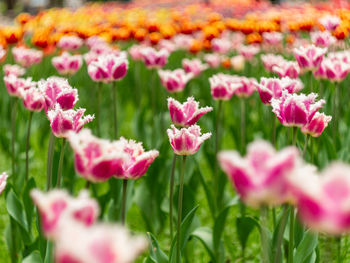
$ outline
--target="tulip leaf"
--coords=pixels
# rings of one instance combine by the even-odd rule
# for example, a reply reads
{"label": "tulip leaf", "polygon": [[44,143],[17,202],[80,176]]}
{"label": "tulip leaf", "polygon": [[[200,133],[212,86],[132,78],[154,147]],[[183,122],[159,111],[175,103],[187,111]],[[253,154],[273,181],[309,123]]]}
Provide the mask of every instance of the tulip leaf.
{"label": "tulip leaf", "polygon": [[244,217],[238,217],[236,220],[236,228],[238,237],[241,245],[243,249],[245,249],[249,236],[255,227],[260,228],[259,224],[256,220],[252,218],[247,216],[242,216]]}
{"label": "tulip leaf", "polygon": [[28,231],[30,234],[32,227],[33,218],[34,210],[34,204],[30,196],[30,191],[36,187],[36,184],[34,178],[30,178],[27,183],[23,193],[23,201],[26,217],[28,224]]}
{"label": "tulip leaf", "polygon": [[202,227],[198,228],[190,235],[198,239],[203,245],[207,251],[213,262],[215,262],[215,256],[214,251],[213,240],[212,235],[213,237],[212,231],[210,228],[206,227]]}
{"label": "tulip leaf", "polygon": [[152,262],[159,263],[165,263],[169,262],[168,256],[160,249],[158,242],[155,236],[151,233],[147,233],[151,243],[150,249],[150,253],[149,257]]}
{"label": "tulip leaf", "polygon": [[41,257],[39,252],[37,251],[35,251],[33,252],[25,258],[23,259],[22,263],[43,263],[43,261]]}
{"label": "tulip leaf", "polygon": [[318,235],[316,234],[314,234],[309,231],[307,231],[304,236],[304,238],[303,238],[298,246],[295,251],[294,260],[295,263],[302,263],[310,256],[311,256],[315,249],[318,243]]}
{"label": "tulip leaf", "polygon": [[11,189],[7,195],[6,202],[6,206],[9,213],[12,218],[27,232],[28,232],[28,225],[23,207],[20,201],[12,189]]}

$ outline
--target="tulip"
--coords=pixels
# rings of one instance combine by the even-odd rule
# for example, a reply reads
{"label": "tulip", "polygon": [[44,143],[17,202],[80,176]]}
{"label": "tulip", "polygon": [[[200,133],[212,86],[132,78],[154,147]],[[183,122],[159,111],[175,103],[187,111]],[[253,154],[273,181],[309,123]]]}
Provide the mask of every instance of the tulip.
{"label": "tulip", "polygon": [[145,238],[141,236],[131,236],[129,232],[123,227],[99,223],[91,227],[80,226],[69,220],[65,219],[62,225],[62,230],[55,241],[55,247],[54,254],[56,263],[130,263],[134,262],[137,256],[147,248],[147,242]]}
{"label": "tulip", "polygon": [[199,59],[191,59],[193,60],[187,59],[186,58],[182,60],[182,65],[186,73],[191,73],[195,76],[198,76],[200,73],[208,68],[208,66],[207,64],[203,64]]}
{"label": "tulip", "polygon": [[217,52],[221,54],[225,54],[229,52],[232,46],[230,40],[222,38],[222,39],[215,38],[217,39],[213,39],[211,43],[212,44],[212,48],[214,52]]}
{"label": "tulip", "polygon": [[89,227],[96,221],[100,212],[98,204],[95,200],[90,198],[87,191],[82,191],[77,198],[72,197],[64,190],[53,190],[47,193],[41,192],[40,190],[34,189],[30,193],[34,203],[38,208],[41,218],[41,225],[45,236],[51,240],[56,240],[64,229],[64,222],[69,219],[73,223]]}
{"label": "tulip", "polygon": [[298,48],[294,48],[293,52],[296,59],[300,67],[303,71],[315,71],[320,65],[327,50],[328,49],[324,48],[317,47],[313,45],[310,45],[306,47],[301,46]]}
{"label": "tulip", "polygon": [[234,92],[235,95],[240,98],[246,98],[252,95],[253,93],[256,89],[257,82],[255,78],[239,77],[233,76],[233,81],[237,83],[239,85],[235,85]]}
{"label": "tulip", "polygon": [[187,84],[189,80],[190,80],[194,77],[192,73],[187,73],[182,69],[176,69],[172,71],[170,70],[158,70],[158,74],[160,78],[162,84],[170,94],[171,93],[179,92],[183,91]]}
{"label": "tulip", "polygon": [[49,77],[47,80],[41,81],[38,84],[39,88],[44,95],[45,99],[45,112],[55,107],[57,102],[63,110],[68,110],[73,108],[78,100],[78,93],[77,89],[73,89],[69,84],[67,80],[63,78],[57,77]]}
{"label": "tulip", "polygon": [[317,46],[327,48],[336,43],[336,38],[332,36],[330,32],[329,31],[325,31],[323,32],[320,31],[316,32],[312,32],[311,35],[311,39],[313,44]]}
{"label": "tulip", "polygon": [[253,207],[259,207],[265,205],[270,205],[275,206],[291,201],[291,194],[288,188],[288,183],[287,178],[295,173],[300,161],[298,151],[295,147],[288,147],[278,152],[274,149],[272,145],[264,141],[256,141],[248,145],[247,153],[245,157],[241,157],[236,151],[221,151],[218,155],[218,159],[221,167],[232,182],[237,192],[245,203]]}
{"label": "tulip", "polygon": [[54,57],[52,59],[52,64],[61,75],[73,75],[81,68],[82,64],[82,56],[80,55],[70,55],[69,53],[65,52],[60,56]]}
{"label": "tulip", "polygon": [[30,78],[25,78],[27,79],[21,78],[19,78],[14,75],[10,74],[12,75],[5,76],[4,79],[5,85],[8,92],[10,96],[17,97],[21,98],[21,91],[24,90],[31,88],[36,86],[36,83]]}
{"label": "tulip", "polygon": [[31,111],[39,112],[44,108],[45,104],[45,99],[43,95],[37,87],[33,86],[27,89],[21,89],[20,92],[23,103],[25,107],[26,108]]}
{"label": "tulip", "polygon": [[304,134],[309,135],[313,137],[319,137],[328,125],[332,118],[331,116],[328,116],[323,113],[316,112],[312,119],[305,125],[302,128],[301,126],[301,130]]}
{"label": "tulip", "polygon": [[151,47],[145,47],[140,50],[141,57],[147,68],[156,68],[158,69],[163,67],[167,64],[169,55],[170,55],[168,51],[164,49],[162,49],[158,51]]}
{"label": "tulip", "polygon": [[186,102],[182,104],[176,100],[170,97],[168,99],[168,107],[171,119],[174,124],[178,126],[184,127],[188,127],[194,124],[198,121],[200,117],[207,113],[212,111],[213,109],[214,108],[210,107],[199,108],[199,102],[195,101],[193,97],[189,97]]}
{"label": "tulip", "polygon": [[7,53],[6,51],[0,43],[0,60],[1,62],[4,58],[5,60],[5,57]]}
{"label": "tulip", "polygon": [[233,56],[230,61],[233,69],[236,71],[242,71],[244,69],[245,65],[245,58],[243,56],[239,55],[235,56]]}
{"label": "tulip", "polygon": [[282,43],[283,37],[282,33],[278,32],[264,32],[262,35],[265,43],[270,45],[273,46],[277,45],[281,43]]}
{"label": "tulip", "polygon": [[211,133],[206,133],[202,135],[200,127],[195,124],[187,128],[182,128],[179,130],[173,125],[171,125],[171,129],[168,129],[167,132],[171,146],[176,155],[192,155],[196,153],[199,149],[202,143],[207,139],[211,138]]}
{"label": "tulip", "polygon": [[314,168],[307,167],[300,170],[300,172],[293,176],[289,177],[290,183],[297,199],[298,214],[302,222],[308,226],[313,231],[336,235],[340,235],[350,231],[350,223],[349,219],[350,215],[350,207],[347,205],[350,201],[350,179],[349,181],[350,168],[348,165],[340,163],[332,163],[319,176]]}
{"label": "tulip", "polygon": [[328,15],[321,17],[319,20],[320,24],[323,25],[326,30],[333,31],[337,28],[341,21],[339,17],[330,15]]}
{"label": "tulip", "polygon": [[215,68],[219,67],[221,63],[221,56],[219,54],[213,53],[209,53],[204,56],[204,60],[210,67]]}
{"label": "tulip", "polygon": [[279,75],[280,78],[287,77],[295,79],[297,79],[300,73],[300,68],[297,62],[291,61],[282,61],[271,67],[273,68],[271,70],[271,71]]}
{"label": "tulip", "polygon": [[272,72],[272,68],[284,62],[285,61],[283,57],[279,55],[271,54],[264,54],[260,56],[262,62],[266,71],[268,72]]}
{"label": "tulip", "polygon": [[271,104],[271,100],[272,98],[277,99],[281,97],[284,90],[288,91],[288,93],[294,93],[300,91],[303,87],[303,83],[299,80],[291,79],[288,77],[286,77],[281,79],[275,78],[261,78],[260,82],[261,83],[257,85],[257,89],[259,93],[261,99],[263,103],[269,105]]}
{"label": "tulip", "polygon": [[132,45],[129,49],[128,51],[132,59],[136,61],[141,60],[142,60],[142,57],[141,50],[147,46],[139,45]]}
{"label": "tulip", "polygon": [[210,87],[211,91],[211,94],[214,100],[230,100],[234,93],[234,89],[238,86],[240,86],[240,84],[234,83],[232,80],[232,76],[220,73],[209,78]]}
{"label": "tulip", "polygon": [[325,100],[320,100],[316,102],[317,94],[313,93],[308,95],[302,94],[291,94],[286,91],[283,91],[282,96],[278,99],[271,99],[271,106],[273,107],[273,111],[279,120],[284,126],[291,127],[301,127],[305,125],[311,121],[317,111],[325,104]]}
{"label": "tulip", "polygon": [[327,79],[326,70],[325,71],[324,63],[326,59],[324,60],[323,60],[318,69],[315,71],[313,73],[315,79]]}
{"label": "tulip", "polygon": [[159,50],[163,49],[167,50],[169,54],[170,54],[176,50],[177,48],[175,44],[175,42],[174,44],[171,40],[163,39],[161,40],[160,40],[157,46],[157,47]]}
{"label": "tulip", "polygon": [[251,60],[258,52],[259,54],[260,48],[258,46],[252,45],[247,46],[241,45],[239,48],[239,54],[243,56],[246,60]]}
{"label": "tulip", "polygon": [[350,64],[337,59],[325,59],[322,65],[323,65],[324,69],[325,69],[325,73],[328,79],[333,82],[340,82],[344,80],[346,78],[350,71]]}
{"label": "tulip", "polygon": [[2,172],[4,173],[0,174],[0,195],[3,192],[7,184],[7,180],[8,176],[6,172]]}
{"label": "tulip", "polygon": [[6,76],[13,75],[17,77],[23,76],[25,74],[26,70],[20,66],[15,64],[15,65],[6,64],[3,68],[4,70],[4,75]]}
{"label": "tulip", "polygon": [[111,82],[120,80],[125,77],[128,67],[128,60],[122,55],[118,56],[113,54],[108,54],[110,55],[105,54],[98,57],[97,61],[92,61],[88,66],[88,72],[92,80],[98,82],[111,83]]}
{"label": "tulip", "polygon": [[95,36],[97,35],[93,36],[92,36],[87,39],[86,40],[85,42],[87,46],[91,49],[94,46],[103,44],[107,44],[105,40],[99,36]]}
{"label": "tulip", "polygon": [[83,40],[76,36],[62,36],[58,42],[56,46],[64,50],[76,50],[80,48],[83,44]]}
{"label": "tulip", "polygon": [[63,110],[57,102],[55,107],[47,112],[48,119],[49,119],[52,132],[56,137],[63,138],[67,137],[69,131],[79,132],[85,124],[90,122],[94,119],[94,115],[88,115],[84,117],[83,116],[86,110],[82,108],[75,110],[72,109],[68,110]]}
{"label": "tulip", "polygon": [[43,52],[38,50],[25,48],[23,47],[15,47],[11,49],[13,50],[12,51],[15,61],[21,65],[23,67],[27,68],[35,64],[39,64],[41,61],[43,56]]}

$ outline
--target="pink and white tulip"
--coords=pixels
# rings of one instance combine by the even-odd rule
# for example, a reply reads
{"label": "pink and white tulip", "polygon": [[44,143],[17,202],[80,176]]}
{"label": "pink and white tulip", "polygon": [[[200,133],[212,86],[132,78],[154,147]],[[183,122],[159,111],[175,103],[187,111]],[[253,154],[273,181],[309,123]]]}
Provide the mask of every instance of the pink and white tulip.
{"label": "pink and white tulip", "polygon": [[212,50],[215,52],[222,54],[224,54],[228,53],[231,49],[232,45],[230,40],[224,38],[218,39],[220,38],[216,38],[211,41],[212,46]]}
{"label": "pink and white tulip", "polygon": [[212,68],[216,68],[220,66],[221,62],[221,56],[218,54],[214,53],[210,53],[205,55],[204,56],[203,58],[206,63]]}
{"label": "pink and white tulip", "polygon": [[319,20],[320,24],[323,25],[326,30],[332,31],[336,29],[337,27],[341,22],[340,18],[337,16],[329,15],[328,15],[321,17]]}
{"label": "pink and white tulip", "polygon": [[319,137],[328,125],[332,118],[331,116],[328,116],[323,113],[316,112],[312,119],[304,126],[302,127],[301,128],[302,133],[309,135],[313,137]]}
{"label": "pink and white tulip", "polygon": [[211,137],[211,133],[206,133],[202,135],[200,127],[196,124],[186,128],[177,129],[172,123],[171,128],[167,130],[167,132],[171,146],[175,154],[180,155],[193,155],[198,151],[200,147],[203,142]]}
{"label": "pink and white tulip", "polygon": [[337,59],[330,59],[326,58],[322,64],[324,68],[325,72],[325,74],[330,81],[335,82],[340,82],[344,80],[346,78],[350,71],[350,64]]}
{"label": "pink and white tulip", "polygon": [[38,88],[33,86],[27,89],[22,89],[20,92],[24,107],[28,109],[29,111],[40,112],[45,106],[45,99],[43,94],[42,93]]}
{"label": "pink and white tulip", "polygon": [[169,93],[182,92],[185,88],[187,83],[193,78],[193,74],[191,73],[187,73],[182,69],[177,69],[172,71],[170,70],[158,70],[158,74],[160,78],[162,84],[166,89]]}
{"label": "pink and white tulip", "polygon": [[249,45],[247,46],[244,45],[240,46],[238,51],[240,55],[242,55],[246,60],[250,60],[254,58],[256,54],[258,54],[260,52],[260,48],[258,46],[254,45]]}
{"label": "pink and white tulip", "polygon": [[315,71],[320,65],[323,59],[326,52],[327,52],[327,48],[323,48],[317,47],[314,45],[310,45],[305,47],[303,46],[298,47],[300,48],[294,48],[293,52],[296,59],[298,63],[300,68],[305,72],[306,71]]}
{"label": "pink and white tulip", "polygon": [[82,56],[80,55],[71,55],[67,52],[64,52],[62,55],[55,57],[52,58],[52,63],[54,67],[55,67],[59,74],[64,75],[73,75],[81,68],[82,64]]}
{"label": "pink and white tulip", "polygon": [[271,99],[272,110],[276,115],[276,116],[283,125],[289,127],[301,127],[305,125],[311,121],[317,111],[325,104],[325,100],[320,100],[316,102],[317,94],[313,93],[308,95],[302,94],[291,94],[287,91],[283,91],[282,96],[278,99]]}
{"label": "pink and white tulip", "polygon": [[197,76],[202,72],[208,68],[208,65],[203,63],[202,62],[200,59],[193,59],[191,60],[186,58],[182,60],[182,66],[186,73],[191,73],[195,76]]}
{"label": "pink and white tulip", "polygon": [[284,60],[273,66],[272,67],[271,71],[277,74],[280,78],[287,77],[295,79],[297,79],[300,73],[300,68],[297,62],[293,61],[286,61]]}
{"label": "pink and white tulip", "polygon": [[274,148],[271,144],[265,141],[256,141],[248,145],[247,153],[245,157],[241,157],[237,151],[221,151],[218,155],[218,159],[221,167],[232,182],[234,187],[244,202],[253,207],[258,207],[264,205],[279,205],[291,201],[292,197],[288,185],[288,177],[294,174],[300,163],[298,149],[294,147],[288,147],[278,152]]}
{"label": "pink and white tulip", "polygon": [[52,190],[46,193],[40,191],[40,190],[35,189],[31,191],[30,195],[38,209],[41,217],[41,223],[42,229],[46,237],[51,240],[56,240],[59,235],[64,228],[64,221],[69,220],[73,223],[87,227],[89,227],[96,222],[99,214],[99,206],[95,200],[90,198],[87,191],[82,191],[77,198],[72,197],[64,190]]}
{"label": "pink and white tulip", "polygon": [[5,86],[10,96],[19,97],[20,99],[21,95],[21,91],[27,89],[31,88],[36,86],[36,83],[30,78],[25,78],[27,79],[16,77],[17,76],[10,74],[12,75],[5,76],[4,79]]}
{"label": "pink and white tulip", "polygon": [[50,122],[51,131],[56,137],[63,138],[67,137],[69,131],[79,132],[85,124],[90,122],[94,119],[94,115],[88,115],[84,117],[83,116],[86,110],[80,107],[78,110],[69,109],[71,110],[62,110],[60,106],[57,102],[54,109],[52,109],[47,112],[47,116]]}
{"label": "pink and white tulip", "polygon": [[141,57],[147,68],[158,68],[156,69],[162,68],[167,64],[170,53],[165,49],[162,49],[158,51],[155,49],[151,47],[145,47],[140,50]]}
{"label": "pink and white tulip", "polygon": [[7,53],[5,49],[4,49],[2,45],[0,45],[0,61],[2,61],[5,57]]}
{"label": "pink and white tulip", "polygon": [[311,35],[311,39],[313,44],[319,47],[322,47],[327,48],[336,43],[336,38],[332,36],[332,34],[328,31],[320,32],[322,31],[318,31],[316,32],[312,32]]}
{"label": "pink and white tulip", "polygon": [[178,101],[170,97],[168,99],[168,107],[171,119],[174,124],[181,127],[187,127],[192,125],[196,123],[200,118],[202,116],[207,113],[212,111],[213,109],[214,108],[210,107],[199,108],[199,102],[195,101],[193,97],[189,97],[186,102],[182,104]]}
{"label": "pink and white tulip", "polygon": [[26,70],[22,67],[18,65],[14,64],[15,65],[5,64],[3,68],[5,77],[6,76],[11,75],[13,75],[17,77],[23,76],[26,72]]}
{"label": "pink and white tulip", "polygon": [[12,48],[12,51],[15,61],[23,67],[27,68],[35,64],[39,64],[41,61],[43,56],[43,52],[39,50],[31,49],[23,47],[16,47]]}
{"label": "pink and white tulip", "polygon": [[262,35],[264,42],[265,43],[269,45],[274,46],[278,45],[282,43],[283,37],[282,33],[278,32],[264,32]]}
{"label": "pink and white tulip", "polygon": [[76,36],[62,36],[58,42],[56,46],[64,50],[76,50],[80,48],[84,43],[82,39]]}
{"label": "pink and white tulip", "polygon": [[0,194],[4,191],[7,184],[7,182],[8,176],[6,172],[2,172],[4,173],[0,174]]}
{"label": "pink and white tulip", "polygon": [[220,73],[209,78],[210,87],[211,91],[211,94],[214,100],[230,100],[232,97],[234,93],[235,88],[241,85],[241,84],[234,83],[232,80],[232,76]]}
{"label": "pink and white tulip", "polygon": [[245,98],[249,97],[254,93],[252,92],[256,91],[257,82],[255,78],[249,78],[241,76],[233,76],[233,81],[238,84],[236,85],[234,85],[234,95],[235,95],[240,98]]}
{"label": "pink and white tulip", "polygon": [[269,54],[264,54],[260,56],[262,62],[266,71],[268,72],[272,72],[272,68],[284,62],[285,61],[283,57],[281,55]]}

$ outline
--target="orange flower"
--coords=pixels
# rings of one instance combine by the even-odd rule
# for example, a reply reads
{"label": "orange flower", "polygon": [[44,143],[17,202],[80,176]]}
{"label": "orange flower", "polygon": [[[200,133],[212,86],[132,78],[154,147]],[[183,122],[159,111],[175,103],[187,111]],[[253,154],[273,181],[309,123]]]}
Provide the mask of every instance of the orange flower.
{"label": "orange flower", "polygon": [[217,28],[212,26],[205,26],[207,27],[203,28],[203,34],[205,39],[210,40],[211,40],[219,36],[219,32]]}
{"label": "orange flower", "polygon": [[32,43],[36,46],[43,49],[47,48],[51,43],[50,42],[50,30],[49,30],[45,28],[39,28],[41,29],[37,29],[33,34],[32,39]]}
{"label": "orange flower", "polygon": [[347,36],[348,38],[349,32],[349,31],[347,27],[343,25],[339,25],[335,30],[333,33],[333,34],[338,40],[342,40],[346,38]]}
{"label": "orange flower", "polygon": [[136,30],[134,36],[135,40],[139,41],[139,42],[143,41],[146,37],[147,33],[147,30],[143,28],[140,28]]}
{"label": "orange flower", "polygon": [[149,38],[152,44],[155,45],[163,38],[162,34],[158,32],[154,32],[150,34],[149,33]]}
{"label": "orange flower", "polygon": [[7,26],[2,29],[2,33],[5,39],[8,44],[15,44],[20,41],[23,35],[22,29],[20,27],[16,26]]}
{"label": "orange flower", "polygon": [[253,44],[257,43],[257,44],[262,42],[263,40],[262,36],[259,33],[255,32],[256,33],[252,33],[246,36],[246,40],[248,44]]}
{"label": "orange flower", "polygon": [[197,40],[192,40],[191,44],[189,48],[189,51],[194,54],[199,52],[199,50],[200,52],[202,48],[202,44],[201,41]]}
{"label": "orange flower", "polygon": [[228,69],[231,68],[231,62],[229,58],[227,57],[228,58],[224,58],[221,63],[221,64],[223,67]]}
{"label": "orange flower", "polygon": [[25,24],[32,19],[32,16],[30,14],[26,13],[22,13],[18,15],[16,19],[19,24],[23,25]]}

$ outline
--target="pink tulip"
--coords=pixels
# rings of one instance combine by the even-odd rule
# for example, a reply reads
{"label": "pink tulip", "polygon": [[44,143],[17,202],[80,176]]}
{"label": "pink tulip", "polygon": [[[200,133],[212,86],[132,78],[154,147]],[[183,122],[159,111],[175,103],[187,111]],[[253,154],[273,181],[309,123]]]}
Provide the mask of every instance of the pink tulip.
{"label": "pink tulip", "polygon": [[95,35],[95,36],[90,37],[84,41],[89,48],[90,49],[94,46],[98,45],[105,44],[107,45],[106,41],[102,38],[98,36]]}
{"label": "pink tulip", "polygon": [[291,200],[291,194],[288,187],[288,177],[294,174],[300,163],[298,151],[295,147],[287,147],[277,153],[271,144],[265,141],[256,141],[248,145],[247,153],[245,157],[241,157],[237,151],[221,151],[218,155],[218,159],[221,167],[232,182],[237,192],[245,203],[253,207],[258,207],[262,205],[279,205]]}
{"label": "pink tulip", "polygon": [[182,60],[182,64],[183,68],[186,72],[187,73],[191,73],[195,76],[197,76],[202,72],[208,68],[208,65],[201,62],[201,60],[197,59],[191,59],[193,60],[187,59],[186,58]]}
{"label": "pink tulip", "polygon": [[329,31],[325,31],[323,32],[319,31],[317,32],[312,32],[311,35],[311,39],[313,44],[317,46],[327,48],[332,45],[336,43],[336,38],[332,36],[332,35]]}
{"label": "pink tulip", "polygon": [[58,42],[56,46],[64,50],[76,50],[80,48],[83,44],[83,40],[76,36],[62,36]]}
{"label": "pink tulip", "polygon": [[167,50],[169,54],[170,54],[176,50],[177,48],[177,47],[173,41],[165,39],[163,39],[159,41],[157,47],[159,50],[163,49]]}
{"label": "pink tulip", "polygon": [[175,45],[177,48],[178,49],[188,50],[191,45],[191,44],[193,41],[194,37],[189,35],[182,34],[178,34],[174,36],[172,40],[174,41]]}
{"label": "pink tulip", "polygon": [[209,53],[204,56],[204,60],[210,67],[215,68],[219,67],[221,63],[221,56],[219,54],[213,53]]}
{"label": "pink tulip", "polygon": [[316,102],[317,94],[313,93],[308,95],[302,94],[291,94],[287,91],[283,91],[282,96],[278,99],[271,99],[271,106],[273,107],[273,111],[276,115],[279,120],[284,126],[291,127],[301,127],[305,125],[311,121],[317,111],[325,104],[325,100],[320,100]]}
{"label": "pink tulip", "polygon": [[272,68],[284,62],[285,61],[283,57],[281,55],[269,54],[264,54],[260,56],[262,62],[266,71],[268,72],[272,72]]}
{"label": "pink tulip", "polygon": [[256,91],[257,82],[255,78],[249,78],[241,76],[233,76],[233,81],[238,84],[234,86],[234,95],[241,98],[246,98],[252,95],[254,91]]}
{"label": "pink tulip", "polygon": [[4,173],[0,174],[0,195],[3,192],[7,184],[7,180],[8,176],[6,172],[2,172]]}
{"label": "pink tulip", "polygon": [[75,224],[69,220],[64,220],[62,227],[62,232],[59,233],[56,241],[55,239],[55,247],[54,254],[56,263],[133,263],[138,255],[147,248],[147,242],[145,238],[141,236],[132,236],[126,229],[121,227],[121,226],[98,223],[90,227],[83,227],[85,226]]}
{"label": "pink tulip", "polygon": [[62,110],[59,104],[57,103],[54,109],[52,109],[47,112],[47,116],[50,122],[51,129],[53,134],[57,137],[62,138],[66,138],[69,131],[79,132],[85,124],[90,122],[94,119],[94,115],[88,115],[84,117],[83,116],[86,110],[80,107],[78,110],[69,109],[71,110]]}
{"label": "pink tulip", "polygon": [[250,60],[254,58],[255,55],[259,53],[260,49],[258,46],[252,45],[244,46],[246,45],[241,45],[239,48],[239,54],[243,56],[246,60]]}
{"label": "pink tulip", "polygon": [[5,77],[6,76],[11,75],[13,75],[17,77],[23,76],[26,72],[26,70],[22,67],[18,65],[14,64],[15,65],[5,64],[3,68]]}
{"label": "pink tulip", "polygon": [[11,49],[15,60],[17,63],[26,68],[27,68],[35,64],[39,64],[41,61],[43,56],[43,52],[39,50],[31,49],[23,47],[15,47]]}
{"label": "pink tulip", "polygon": [[88,73],[93,81],[100,82],[108,83],[120,80],[125,77],[128,69],[128,62],[127,58],[123,55],[118,56],[114,54],[104,54],[100,55],[96,61],[92,61],[88,66]]}
{"label": "pink tulip", "polygon": [[89,195],[87,191],[82,191],[77,198],[72,197],[64,190],[52,190],[47,193],[42,192],[36,189],[33,189],[30,194],[35,204],[38,208],[41,218],[42,229],[46,237],[51,240],[56,240],[63,229],[63,225],[64,221],[69,220],[73,223],[87,227],[91,226],[97,219],[100,211],[97,202],[93,199],[89,198]]}
{"label": "pink tulip", "polygon": [[22,100],[23,100],[24,107],[31,111],[38,112],[40,112],[45,106],[45,100],[44,96],[40,90],[36,87],[31,87],[27,89],[23,89],[20,91]]}
{"label": "pink tulip", "polygon": [[141,45],[137,45],[135,44],[130,47],[128,51],[132,59],[136,61],[142,60],[142,57],[141,50],[147,46]]}
{"label": "pink tulip", "polygon": [[271,71],[279,75],[280,78],[287,77],[295,79],[298,78],[298,77],[300,73],[300,68],[297,62],[293,61],[281,61],[281,62],[273,66]]}
{"label": "pink tulip", "polygon": [[45,110],[47,111],[55,107],[57,102],[63,110],[68,110],[73,108],[78,100],[78,90],[71,87],[66,79],[58,77],[50,77],[46,80],[38,82],[38,85],[45,98]]}
{"label": "pink tulip", "polygon": [[350,50],[341,50],[343,51],[332,52],[328,53],[328,54],[327,58],[333,60],[339,60],[344,62],[350,64]]}
{"label": "pink tulip", "polygon": [[327,50],[328,49],[324,48],[317,47],[313,45],[306,46],[308,47],[301,46],[298,48],[294,48],[293,52],[296,59],[300,67],[303,71],[313,71],[317,69],[320,65],[322,61]]}
{"label": "pink tulip", "polygon": [[294,93],[300,91],[303,87],[303,83],[299,80],[291,79],[287,77],[286,77],[281,79],[275,78],[261,78],[260,82],[261,83],[256,86],[259,93],[259,95],[263,103],[269,105],[271,104],[271,100],[272,98],[277,99],[281,97],[282,95],[283,90],[287,90],[289,94],[290,93]]}
{"label": "pink tulip", "polygon": [[322,79],[327,79],[326,71],[324,65],[325,60],[328,60],[326,59],[324,60],[323,60],[318,69],[315,71],[313,73],[314,78],[319,80]]}
{"label": "pink tulip", "polygon": [[211,90],[211,94],[215,101],[216,100],[229,100],[233,96],[235,88],[241,85],[241,84],[234,83],[232,80],[232,76],[220,73],[219,73],[209,78],[209,81]]}
{"label": "pink tulip", "polygon": [[263,39],[265,43],[270,45],[273,46],[277,45],[282,43],[283,37],[282,33],[278,32],[264,32],[262,35]]}
{"label": "pink tulip", "polygon": [[10,74],[12,75],[5,76],[4,79],[5,86],[10,96],[19,97],[21,97],[21,90],[29,89],[29,88],[37,86],[36,85],[36,83],[30,78],[25,78],[27,79],[21,78],[19,78],[14,75]]}
{"label": "pink tulip", "polygon": [[5,49],[4,49],[2,45],[0,45],[0,61],[2,61],[5,57],[7,53]]}
{"label": "pink tulip", "polygon": [[183,127],[187,127],[192,125],[196,123],[199,119],[202,116],[207,113],[212,111],[213,109],[214,108],[210,107],[199,108],[199,102],[195,101],[193,97],[189,97],[186,102],[182,104],[176,100],[170,97],[168,99],[168,107],[170,115],[172,121],[175,125]]}
{"label": "pink tulip", "polygon": [[320,176],[315,170],[317,169],[308,167],[303,169],[295,175],[290,177],[290,183],[297,199],[298,214],[300,217],[301,221],[314,231],[337,235],[348,233],[350,230],[350,208],[348,204],[350,203],[350,168],[348,165],[340,163],[333,163],[326,168]]}
{"label": "pink tulip", "polygon": [[162,49],[158,51],[151,47],[145,47],[140,50],[141,57],[147,68],[156,68],[158,69],[163,67],[167,64],[169,55],[170,55],[168,51],[164,49]]}
{"label": "pink tulip", "polygon": [[216,38],[211,41],[212,46],[212,50],[221,54],[225,54],[229,52],[232,46],[230,40],[224,38],[218,39],[220,38]]}
{"label": "pink tulip", "polygon": [[72,132],[68,132],[68,140],[74,152],[75,160],[75,169],[81,176],[90,181],[97,182],[106,181],[114,175],[123,173],[123,160],[126,160],[128,156],[122,150],[122,146],[115,141],[112,142],[104,139],[98,138],[92,135],[90,130],[84,129],[78,133]]}
{"label": "pink tulip", "polygon": [[190,73],[186,73],[183,69],[177,69],[172,71],[170,70],[158,70],[158,74],[160,78],[162,84],[166,89],[169,93],[171,93],[180,92],[184,90],[188,81],[192,79],[194,74]]}
{"label": "pink tulip", "polygon": [[244,57],[240,55],[235,55],[237,56],[233,56],[230,60],[232,68],[236,71],[242,71],[244,69],[245,65],[245,59]]}
{"label": "pink tulip", "polygon": [[305,134],[307,134],[313,137],[319,137],[328,125],[332,118],[331,116],[328,116],[323,113],[316,112],[312,119],[304,126],[301,129],[301,131]]}
{"label": "pink tulip", "polygon": [[52,64],[61,75],[73,75],[81,68],[82,64],[82,56],[80,55],[70,55],[69,53],[65,52],[60,56],[54,57],[52,59]]}
{"label": "pink tulip", "polygon": [[335,82],[340,82],[344,80],[346,78],[350,71],[350,64],[337,59],[325,59],[323,63],[323,66],[325,70],[325,74],[330,81]]}
{"label": "pink tulip", "polygon": [[326,30],[332,31],[336,29],[337,27],[341,22],[340,18],[336,16],[331,15],[327,15],[322,17],[319,19],[320,24],[324,26]]}
{"label": "pink tulip", "polygon": [[167,132],[171,146],[175,154],[180,155],[192,155],[196,153],[199,149],[202,143],[207,139],[211,138],[211,133],[206,133],[202,135],[200,127],[196,124],[191,126],[187,128],[182,128],[179,130],[172,124],[170,129],[167,130]]}

